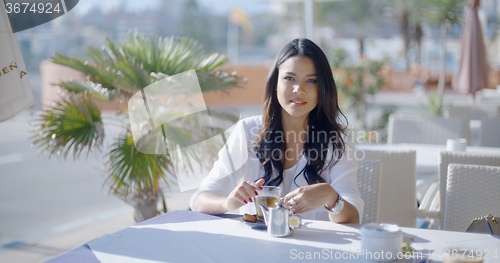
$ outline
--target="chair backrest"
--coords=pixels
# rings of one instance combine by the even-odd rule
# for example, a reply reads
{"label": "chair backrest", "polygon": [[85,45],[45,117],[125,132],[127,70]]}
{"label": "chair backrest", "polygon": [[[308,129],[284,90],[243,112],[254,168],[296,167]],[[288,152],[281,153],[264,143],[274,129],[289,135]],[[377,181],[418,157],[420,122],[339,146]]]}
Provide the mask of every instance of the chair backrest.
{"label": "chair backrest", "polygon": [[416,211],[417,207],[416,192],[416,154],[415,150],[392,150],[388,151],[368,150],[363,150],[365,160],[377,159],[382,161],[380,193],[380,199],[378,217],[378,223],[393,223],[403,227],[416,227]]}
{"label": "chair backrest", "polygon": [[477,105],[451,105],[446,108],[445,113],[445,117],[450,118],[455,117],[459,117],[463,118],[467,120],[479,120],[488,116],[489,115],[500,115],[500,106],[492,104],[488,105]]}
{"label": "chair backrest", "polygon": [[500,203],[497,198],[500,187],[500,167],[494,166],[474,165],[450,164],[448,167],[448,176],[446,190],[446,203],[444,215],[444,221],[443,230],[460,231],[465,232],[467,228],[471,223],[473,219],[490,214],[494,215],[500,215]]}
{"label": "chair backrest", "polygon": [[440,226],[442,227],[444,223],[444,209],[446,202],[446,195],[447,173],[448,165],[452,163],[463,164],[481,165],[500,166],[500,155],[490,154],[485,154],[470,152],[457,152],[441,151],[439,155],[439,172],[438,176],[440,196]]}
{"label": "chair backrest", "polygon": [[492,147],[500,147],[500,116],[495,116],[497,117],[492,117],[484,118],[480,120],[479,141],[479,146]]}
{"label": "chair backrest", "polygon": [[357,180],[358,188],[361,193],[361,196],[365,203],[363,216],[361,220],[362,224],[370,223],[374,223],[378,222],[378,216],[380,197],[381,168],[382,165],[380,160],[359,160],[359,167],[357,175]]}
{"label": "chair backrest", "polygon": [[405,143],[434,144],[446,144],[447,139],[452,139],[465,138],[470,142],[469,129],[469,123],[460,118],[449,118],[429,117],[414,115],[391,115],[389,119],[388,134],[388,144]]}

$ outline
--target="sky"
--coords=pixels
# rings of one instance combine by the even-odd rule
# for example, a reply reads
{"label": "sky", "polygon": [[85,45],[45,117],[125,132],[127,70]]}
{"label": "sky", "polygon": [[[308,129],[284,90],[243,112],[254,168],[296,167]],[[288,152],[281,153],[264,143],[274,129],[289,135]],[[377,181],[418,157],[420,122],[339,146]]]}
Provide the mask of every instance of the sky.
{"label": "sky", "polygon": [[[135,0],[80,0],[74,10],[78,15],[83,16],[89,12],[93,7],[99,7],[104,13],[109,12],[123,4],[125,6],[125,10],[129,12],[136,12],[154,10],[158,8],[161,0],[143,0],[139,1]],[[198,2],[204,9],[209,10],[213,13],[218,15],[227,14],[234,7],[240,7],[250,14],[261,13],[270,9],[270,1],[266,0],[256,0],[252,1],[246,0],[198,0]]]}
{"label": "sky", "polygon": [[240,0],[197,0],[201,5],[205,6],[210,9],[213,13],[220,14],[227,14],[234,7],[239,7],[245,10],[248,14],[262,13],[269,10],[271,5],[270,4],[271,1],[261,0],[256,1]]}

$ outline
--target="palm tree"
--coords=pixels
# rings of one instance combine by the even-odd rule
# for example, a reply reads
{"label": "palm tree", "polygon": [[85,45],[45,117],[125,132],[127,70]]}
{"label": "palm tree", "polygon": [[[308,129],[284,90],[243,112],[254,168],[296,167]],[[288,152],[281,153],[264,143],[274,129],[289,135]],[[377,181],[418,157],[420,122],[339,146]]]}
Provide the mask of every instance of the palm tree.
{"label": "palm tree", "polygon": [[441,44],[440,53],[440,72],[438,84],[438,99],[442,102],[444,91],[446,67],[446,48],[445,44],[447,27],[449,27],[462,22],[462,15],[464,8],[465,0],[425,0],[423,10],[425,15],[430,23],[439,24],[441,28],[440,31],[440,40]]}
{"label": "palm tree", "polygon": [[[408,68],[410,64],[409,51],[412,37],[416,40],[417,44],[417,57],[420,53],[420,46],[422,34],[422,30],[420,25],[421,15],[421,0],[395,0],[391,3],[392,2],[386,3],[388,4],[388,8],[392,8],[396,16],[398,22],[401,35],[403,39],[404,45],[404,52],[405,56],[406,68]],[[419,58],[416,59],[419,61]]]}
{"label": "palm tree", "polygon": [[413,39],[415,41],[417,51],[416,62],[420,62],[420,53],[421,39],[423,34],[421,26],[422,15],[422,4],[421,0],[393,0],[391,1],[385,1],[381,2],[383,10],[390,10],[394,16],[398,24],[400,33],[404,44],[404,52],[406,67],[407,69],[410,65],[409,51]]}
{"label": "palm tree", "polygon": [[404,48],[405,59],[406,65],[406,69],[408,69],[410,64],[409,59],[409,54],[408,56],[409,50],[411,37],[410,36],[410,11],[407,9],[403,9],[399,15],[398,18],[400,29],[401,35],[403,36]]}
{"label": "palm tree", "polygon": [[[55,84],[65,92],[62,100],[46,110],[42,111],[35,122],[36,128],[32,133],[33,144],[49,157],[56,156],[66,158],[70,153],[77,159],[84,153],[99,151],[104,147],[104,118],[94,102],[97,100],[116,105],[121,102],[127,102],[135,93],[140,92],[149,85],[169,76],[195,69],[202,91],[226,90],[240,85],[243,79],[232,73],[227,73],[227,57],[217,53],[205,54],[202,47],[193,39],[186,37],[169,37],[164,39],[154,36],[146,37],[137,33],[130,33],[126,40],[119,43],[106,39],[103,49],[89,47],[84,51],[90,62],[77,58],[71,58],[58,54],[52,58],[52,62],[78,70],[87,76],[88,81],[84,83],[71,80]],[[166,205],[160,185],[162,181],[168,186],[168,177],[173,175],[173,166],[171,154],[149,154],[141,152],[136,148],[128,120],[127,109],[122,107],[110,122],[117,123],[121,130],[120,135],[111,143],[103,168],[112,192],[135,207],[135,218],[138,222],[157,215],[157,201],[161,199],[163,204],[163,211],[166,212]],[[198,129],[202,136],[209,137],[213,130],[197,126],[199,119],[191,119],[191,128],[169,127],[166,133],[179,137],[179,141],[191,140],[194,135],[194,129]],[[183,156],[202,165],[208,164],[210,159],[218,148],[208,144],[206,151],[202,153],[190,151],[182,151]],[[211,115],[234,122],[239,118],[233,115],[218,113],[212,110]],[[187,163],[191,168],[193,163]]]}
{"label": "palm tree", "polygon": [[413,38],[416,43],[417,47],[416,46],[417,50],[416,62],[419,63],[421,62],[421,48],[423,33],[422,24],[423,23],[419,20],[415,22],[415,29],[414,31]]}

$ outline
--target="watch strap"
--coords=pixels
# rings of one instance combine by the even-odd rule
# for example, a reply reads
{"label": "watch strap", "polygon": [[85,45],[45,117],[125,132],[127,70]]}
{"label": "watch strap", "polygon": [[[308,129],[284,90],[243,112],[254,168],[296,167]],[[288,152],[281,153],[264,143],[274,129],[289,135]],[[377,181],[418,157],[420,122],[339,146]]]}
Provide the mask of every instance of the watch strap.
{"label": "watch strap", "polygon": [[324,208],[328,211],[328,213],[333,215],[337,215],[343,210],[344,206],[344,200],[340,194],[338,193],[337,192],[338,196],[337,200],[334,205],[331,209],[328,208],[326,204],[324,204]]}

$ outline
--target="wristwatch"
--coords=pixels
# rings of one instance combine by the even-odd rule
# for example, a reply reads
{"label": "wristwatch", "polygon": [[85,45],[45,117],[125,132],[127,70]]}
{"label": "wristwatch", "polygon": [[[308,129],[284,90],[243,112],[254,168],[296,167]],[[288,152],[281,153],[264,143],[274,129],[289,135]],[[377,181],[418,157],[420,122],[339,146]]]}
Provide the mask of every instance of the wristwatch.
{"label": "wristwatch", "polygon": [[340,196],[342,195],[338,194],[338,198],[332,209],[329,209],[326,204],[324,204],[324,208],[328,211],[328,213],[333,215],[337,215],[343,210],[344,206],[344,199]]}

